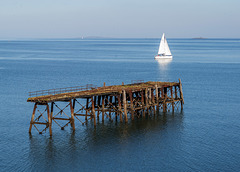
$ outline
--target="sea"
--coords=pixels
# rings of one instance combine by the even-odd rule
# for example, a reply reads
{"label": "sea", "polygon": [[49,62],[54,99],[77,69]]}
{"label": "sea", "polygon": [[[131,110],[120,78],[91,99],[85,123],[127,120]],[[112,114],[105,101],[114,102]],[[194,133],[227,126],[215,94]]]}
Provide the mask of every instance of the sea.
{"label": "sea", "polygon": [[[0,40],[0,171],[119,171],[239,171],[240,165],[240,39],[168,39],[168,43],[174,58],[169,61],[158,61],[154,59],[159,47],[160,38],[124,39],[105,38],[88,39],[36,39]],[[104,124],[100,121],[94,129],[92,120],[85,126],[76,120],[76,129],[74,133],[69,125],[64,131],[54,122],[53,127],[53,137],[49,136],[48,130],[40,135],[34,126],[30,135],[28,131],[34,104],[27,101],[29,92],[33,91],[93,84],[101,87],[104,82],[108,85],[130,84],[133,80],[178,82],[180,77],[183,87],[184,104],[183,111],[178,110],[174,112],[160,113],[143,118],[137,118],[133,121],[129,119],[127,123],[106,120]]]}

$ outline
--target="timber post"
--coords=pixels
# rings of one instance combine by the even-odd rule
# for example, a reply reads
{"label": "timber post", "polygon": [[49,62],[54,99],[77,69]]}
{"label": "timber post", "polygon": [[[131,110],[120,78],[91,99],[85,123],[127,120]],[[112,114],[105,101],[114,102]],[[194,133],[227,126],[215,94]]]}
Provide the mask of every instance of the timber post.
{"label": "timber post", "polygon": [[120,99],[121,96],[119,95],[117,96],[118,100],[118,109],[120,117],[120,122],[123,122],[122,115],[121,101],[121,97]]}
{"label": "timber post", "polygon": [[172,112],[174,112],[174,102],[173,91],[173,87],[171,85],[170,89],[171,93],[171,99],[172,105],[171,103],[172,107]]}
{"label": "timber post", "polygon": [[51,137],[52,135],[52,124],[51,115],[49,111],[49,106],[47,103],[47,111],[48,121],[49,133]]}
{"label": "timber post", "polygon": [[128,122],[127,113],[127,107],[126,96],[126,92],[127,91],[123,90],[123,102],[124,110],[125,122],[127,123]]}
{"label": "timber post", "polygon": [[183,108],[184,100],[183,96],[182,87],[181,79],[179,79],[179,87],[180,91],[181,105],[181,111]]}
{"label": "timber post", "polygon": [[95,108],[94,98],[92,97],[91,96],[92,106],[92,115],[94,119],[94,125],[96,128],[96,121]]}
{"label": "timber post", "polygon": [[148,100],[148,89],[146,87],[145,92],[145,103],[147,111],[147,115],[148,114],[149,108],[148,103],[149,105]]}
{"label": "timber post", "polygon": [[145,91],[141,90],[141,100],[142,114],[144,118],[145,116],[145,111],[144,98],[144,92]]}
{"label": "timber post", "polygon": [[159,94],[158,91],[158,87],[159,86],[155,85],[155,89],[156,99],[156,108],[158,113],[159,111],[159,96],[158,98]]}
{"label": "timber post", "polygon": [[102,121],[104,124],[105,111],[105,96],[103,94],[102,99]]}
{"label": "timber post", "polygon": [[32,115],[29,129],[29,133],[31,133],[33,122],[34,124],[34,119],[37,106],[37,103],[35,103]]}
{"label": "timber post", "polygon": [[71,124],[73,131],[75,131],[75,127],[74,116],[74,111],[75,103],[75,99],[73,99],[73,104],[71,99],[69,102],[70,104],[71,116],[71,120],[70,118]]}
{"label": "timber post", "polygon": [[85,119],[86,123],[88,121],[87,118],[88,114],[88,110],[89,98],[87,98],[86,101],[86,106]]}
{"label": "timber post", "polygon": [[130,98],[130,103],[131,115],[131,119],[134,120],[134,115],[133,102],[133,93],[131,89],[128,93]]}

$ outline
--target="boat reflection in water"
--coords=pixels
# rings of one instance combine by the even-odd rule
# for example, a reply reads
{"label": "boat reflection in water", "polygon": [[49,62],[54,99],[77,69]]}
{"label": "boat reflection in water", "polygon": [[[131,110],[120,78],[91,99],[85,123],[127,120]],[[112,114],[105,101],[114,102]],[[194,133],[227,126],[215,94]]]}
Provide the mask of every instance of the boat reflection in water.
{"label": "boat reflection in water", "polygon": [[155,59],[158,63],[160,70],[167,70],[168,66],[172,61],[172,59]]}

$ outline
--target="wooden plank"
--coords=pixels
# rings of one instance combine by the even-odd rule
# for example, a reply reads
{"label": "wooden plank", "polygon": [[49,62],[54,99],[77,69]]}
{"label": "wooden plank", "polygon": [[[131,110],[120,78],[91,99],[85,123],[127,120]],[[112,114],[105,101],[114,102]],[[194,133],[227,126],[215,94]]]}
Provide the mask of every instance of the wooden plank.
{"label": "wooden plank", "polygon": [[51,119],[58,120],[68,120],[68,121],[72,119],[70,118],[61,118],[55,117]]}
{"label": "wooden plank", "polygon": [[[75,116],[85,116],[87,115],[85,114],[78,114],[74,113]],[[86,116],[91,116],[92,115],[88,115]]]}
{"label": "wooden plank", "polygon": [[48,125],[50,123],[38,122],[33,122],[33,124]]}

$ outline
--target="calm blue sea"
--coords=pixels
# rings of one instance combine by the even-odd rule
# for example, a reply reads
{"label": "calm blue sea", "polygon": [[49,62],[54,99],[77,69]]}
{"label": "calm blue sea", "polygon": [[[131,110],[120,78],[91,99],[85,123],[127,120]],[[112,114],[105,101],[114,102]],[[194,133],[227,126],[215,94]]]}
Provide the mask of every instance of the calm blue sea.
{"label": "calm blue sea", "polygon": [[[0,40],[0,47],[0,171],[239,171],[240,167],[240,67],[240,39],[167,39],[173,55],[173,60],[169,62],[161,62],[154,60],[154,56],[157,52],[160,39],[57,39],[53,40],[47,39],[43,40]],[[83,126],[76,121],[76,131],[73,135],[70,125],[63,131],[54,123],[53,130],[53,135],[51,139],[48,132],[41,135],[33,128],[32,135],[28,134],[29,125],[33,108],[33,103],[27,103],[28,91],[93,84],[102,86],[104,81],[107,85],[129,83],[133,80],[156,81],[178,81],[178,77],[182,80],[185,103],[183,112],[168,113],[133,121],[129,120],[128,124],[124,124],[112,122],[98,123],[95,131],[91,123],[87,126]]]}

